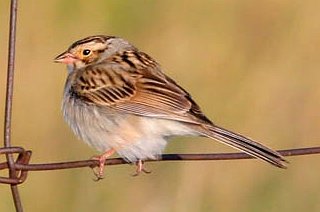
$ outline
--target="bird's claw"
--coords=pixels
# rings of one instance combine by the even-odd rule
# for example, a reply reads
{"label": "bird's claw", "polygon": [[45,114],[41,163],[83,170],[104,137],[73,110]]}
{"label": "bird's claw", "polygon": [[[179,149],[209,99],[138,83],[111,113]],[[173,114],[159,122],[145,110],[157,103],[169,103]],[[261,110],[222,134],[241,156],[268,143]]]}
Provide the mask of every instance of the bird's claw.
{"label": "bird's claw", "polygon": [[95,167],[91,169],[93,170],[95,177],[96,175],[96,179],[94,179],[94,181],[98,181],[103,179],[104,177],[104,171],[106,159],[112,155],[115,151],[116,150],[112,149],[108,151],[107,151],[103,154],[99,156],[95,156],[90,159],[99,161],[99,167],[97,168]]}
{"label": "bird's claw", "polygon": [[142,160],[138,160],[136,163],[137,169],[136,167],[136,172],[133,174],[132,175],[133,177],[138,176],[143,172],[144,173],[149,174],[152,172],[147,170],[144,168],[144,162]]}

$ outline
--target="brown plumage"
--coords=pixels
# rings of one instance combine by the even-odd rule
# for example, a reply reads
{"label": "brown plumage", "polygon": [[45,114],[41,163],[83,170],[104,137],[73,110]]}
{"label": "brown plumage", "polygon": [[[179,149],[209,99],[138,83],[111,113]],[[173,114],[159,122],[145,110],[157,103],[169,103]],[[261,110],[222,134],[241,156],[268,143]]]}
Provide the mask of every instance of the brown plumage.
{"label": "brown plumage", "polygon": [[115,150],[123,157],[132,162],[155,157],[161,153],[166,143],[166,138],[179,135],[187,135],[204,136],[215,139],[230,146],[241,150],[253,156],[266,161],[278,167],[285,168],[284,159],[280,154],[248,138],[215,125],[206,117],[187,91],[182,88],[173,80],[163,73],[159,64],[149,56],[139,50],[123,39],[111,36],[92,36],[76,42],[69,47],[67,51],[59,55],[55,60],[68,65],[69,75],[66,83],[64,99],[64,113],[66,120],[79,137],[99,150],[105,152]]}

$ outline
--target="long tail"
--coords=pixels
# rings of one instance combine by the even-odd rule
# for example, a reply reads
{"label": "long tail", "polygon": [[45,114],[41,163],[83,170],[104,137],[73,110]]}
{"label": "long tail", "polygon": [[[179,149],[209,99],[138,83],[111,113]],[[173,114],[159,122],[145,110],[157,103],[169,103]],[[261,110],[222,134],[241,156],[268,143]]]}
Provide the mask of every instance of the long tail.
{"label": "long tail", "polygon": [[277,167],[282,168],[286,168],[287,161],[277,152],[252,140],[241,135],[222,128],[217,126],[206,125],[208,126],[204,126],[206,130],[202,132],[205,136],[218,140],[223,143],[232,147],[240,150],[252,156],[263,160]]}

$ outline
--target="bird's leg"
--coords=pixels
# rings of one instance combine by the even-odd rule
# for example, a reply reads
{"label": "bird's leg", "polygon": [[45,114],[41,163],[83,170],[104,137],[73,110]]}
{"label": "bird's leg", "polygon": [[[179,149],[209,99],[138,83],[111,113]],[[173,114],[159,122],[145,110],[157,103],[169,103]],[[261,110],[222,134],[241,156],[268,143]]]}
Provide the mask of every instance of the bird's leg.
{"label": "bird's leg", "polygon": [[138,160],[136,163],[136,173],[135,173],[131,176],[136,176],[140,175],[141,172],[143,172],[147,174],[150,174],[151,172],[152,171],[147,171],[144,167],[144,162],[142,160]]}
{"label": "bird's leg", "polygon": [[111,149],[107,151],[101,155],[92,157],[91,159],[94,160],[98,160],[99,162],[99,169],[97,171],[93,169],[94,173],[97,178],[96,181],[103,179],[104,172],[104,168],[106,159],[115,153],[115,149]]}

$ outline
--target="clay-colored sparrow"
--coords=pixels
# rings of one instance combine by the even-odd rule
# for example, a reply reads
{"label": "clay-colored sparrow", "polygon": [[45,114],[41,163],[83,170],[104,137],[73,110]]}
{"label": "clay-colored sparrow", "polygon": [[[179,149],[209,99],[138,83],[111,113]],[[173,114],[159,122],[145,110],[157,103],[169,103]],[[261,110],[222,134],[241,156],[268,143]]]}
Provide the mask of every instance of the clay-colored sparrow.
{"label": "clay-colored sparrow", "polygon": [[167,139],[173,136],[203,136],[214,139],[281,168],[285,168],[285,159],[278,153],[248,138],[215,125],[204,115],[189,93],[163,72],[159,64],[147,54],[140,51],[127,41],[119,37],[99,35],[85,38],[74,43],[64,52],[55,58],[55,62],[67,64],[68,76],[65,86],[63,102],[63,113],[66,121],[71,127],[75,134],[89,145],[104,153],[95,159],[100,160],[99,179],[103,174],[104,163],[107,157],[116,152],[129,162],[138,162],[137,173],[143,171],[142,160],[155,158],[161,154],[167,143]]}

